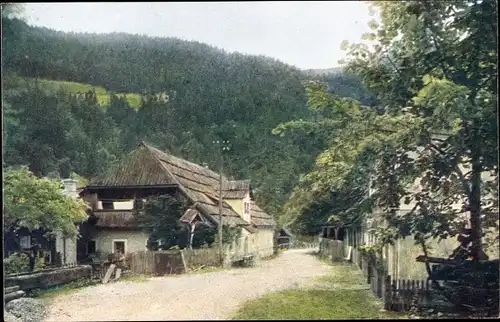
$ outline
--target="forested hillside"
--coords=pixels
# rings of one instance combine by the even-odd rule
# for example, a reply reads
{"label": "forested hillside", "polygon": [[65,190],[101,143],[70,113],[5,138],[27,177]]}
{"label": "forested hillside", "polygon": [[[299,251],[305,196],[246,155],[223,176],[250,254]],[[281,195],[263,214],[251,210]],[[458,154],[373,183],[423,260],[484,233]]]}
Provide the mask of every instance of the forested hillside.
{"label": "forested hillside", "polygon": [[[28,25],[18,19],[4,19],[2,36],[4,79],[4,166],[25,164],[38,175],[66,176],[73,172],[88,178],[103,172],[123,155],[131,151],[142,140],[189,160],[216,168],[219,152],[212,142],[218,139],[230,140],[232,149],[225,159],[225,174],[237,179],[250,178],[256,190],[256,196],[266,210],[276,215],[296,184],[300,174],[310,170],[318,153],[324,148],[321,140],[299,135],[282,137],[271,134],[272,129],[281,123],[312,117],[306,106],[306,96],[302,82],[310,78],[320,78],[328,82],[332,91],[344,96],[350,96],[369,104],[370,98],[357,79],[341,74],[314,76],[270,58],[228,53],[208,45],[171,38],[160,38],[123,34],[110,34],[104,35],[65,33]],[[48,86],[56,84],[47,80],[81,83],[104,89],[109,96],[103,105],[102,92],[94,90],[78,94],[68,86]],[[141,97],[138,109],[122,94],[133,93]],[[165,94],[168,99],[159,99],[158,94]]]}

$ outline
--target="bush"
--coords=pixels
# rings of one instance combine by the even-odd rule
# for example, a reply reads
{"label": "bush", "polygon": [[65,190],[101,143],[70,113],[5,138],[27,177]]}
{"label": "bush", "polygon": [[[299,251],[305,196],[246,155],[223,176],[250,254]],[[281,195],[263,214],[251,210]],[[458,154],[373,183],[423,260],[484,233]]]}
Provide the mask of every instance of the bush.
{"label": "bush", "polygon": [[7,274],[13,274],[27,272],[29,271],[29,258],[27,254],[23,253],[15,253],[11,255],[6,259],[4,267]]}
{"label": "bush", "polygon": [[47,266],[45,262],[45,258],[43,256],[39,256],[38,258],[37,256],[37,260],[35,264],[35,271],[40,270],[47,268]]}

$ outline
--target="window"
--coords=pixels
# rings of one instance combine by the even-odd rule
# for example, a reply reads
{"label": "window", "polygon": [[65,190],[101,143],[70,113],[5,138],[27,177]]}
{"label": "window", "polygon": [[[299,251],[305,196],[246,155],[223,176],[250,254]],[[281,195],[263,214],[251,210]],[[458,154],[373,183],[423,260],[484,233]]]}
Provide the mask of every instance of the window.
{"label": "window", "polygon": [[96,252],[96,242],[93,240],[87,242],[87,254],[92,254]]}
{"label": "window", "polygon": [[27,235],[29,236],[20,236],[20,246],[22,249],[26,249],[31,247],[31,236]]}
{"label": "window", "polygon": [[244,214],[248,214],[249,212],[249,203],[245,202],[244,203]]}
{"label": "window", "polygon": [[112,252],[115,253],[125,254],[126,252],[126,240],[113,240],[112,248]]}
{"label": "window", "polygon": [[105,210],[110,210],[114,209],[114,206],[112,201],[102,201],[102,209]]}

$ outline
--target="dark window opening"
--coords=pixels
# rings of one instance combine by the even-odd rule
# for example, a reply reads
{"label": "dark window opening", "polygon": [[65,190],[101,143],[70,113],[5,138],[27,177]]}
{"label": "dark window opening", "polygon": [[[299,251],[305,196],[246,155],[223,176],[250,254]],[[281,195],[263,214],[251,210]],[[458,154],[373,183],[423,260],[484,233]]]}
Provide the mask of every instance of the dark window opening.
{"label": "dark window opening", "polygon": [[[143,199],[135,199],[134,202],[134,209],[138,210],[142,210],[144,207],[144,203]],[[165,208],[165,200],[163,200],[163,208]]]}
{"label": "dark window opening", "polygon": [[336,238],[338,240],[344,240],[345,232],[345,230],[342,226],[340,229],[339,227]]}
{"label": "dark window opening", "polygon": [[125,254],[125,242],[123,241],[114,241],[114,253]]}
{"label": "dark window opening", "polygon": [[113,210],[114,208],[113,202],[111,201],[102,201],[102,206],[103,210]]}

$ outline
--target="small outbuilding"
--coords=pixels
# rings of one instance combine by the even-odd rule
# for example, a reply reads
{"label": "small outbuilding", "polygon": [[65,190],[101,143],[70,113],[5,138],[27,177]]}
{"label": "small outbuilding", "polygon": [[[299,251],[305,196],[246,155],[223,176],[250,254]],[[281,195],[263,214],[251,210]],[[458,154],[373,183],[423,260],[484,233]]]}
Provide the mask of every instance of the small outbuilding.
{"label": "small outbuilding", "polygon": [[278,247],[281,248],[289,248],[293,243],[294,237],[295,237],[287,228],[283,227],[279,229],[278,242]]}

